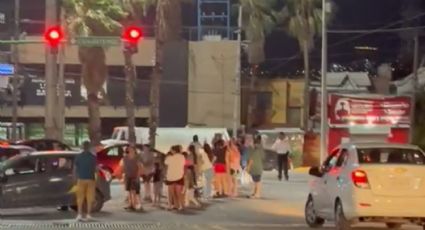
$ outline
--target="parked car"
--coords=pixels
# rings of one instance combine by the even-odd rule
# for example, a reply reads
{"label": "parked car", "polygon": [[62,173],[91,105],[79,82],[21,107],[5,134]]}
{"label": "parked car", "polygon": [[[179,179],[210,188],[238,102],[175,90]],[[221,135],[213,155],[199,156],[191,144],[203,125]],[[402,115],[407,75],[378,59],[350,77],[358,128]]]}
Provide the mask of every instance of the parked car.
{"label": "parked car", "polygon": [[[111,177],[113,176],[119,166],[119,164],[124,155],[125,151],[125,149],[130,145],[128,144],[114,144],[116,145],[107,146],[97,152],[97,159],[99,166],[100,167],[104,170],[110,173]],[[137,152],[140,153],[143,149],[143,145],[138,144],[137,146],[136,144]],[[159,154],[163,154],[162,153],[156,150],[155,149],[155,153]]]}
{"label": "parked car", "polygon": [[334,220],[338,230],[350,230],[352,224],[364,222],[372,222],[385,223],[388,228],[399,228],[404,224],[412,224],[421,225],[425,230],[425,153],[416,146],[404,144],[374,143],[346,143],[333,150],[321,167],[314,167],[310,169],[310,173],[314,178],[310,185],[310,191],[305,208],[305,218],[308,225],[314,228],[322,226],[326,220]]}
{"label": "parked car", "polygon": [[[50,151],[48,152],[34,152],[27,154],[18,155],[7,160],[0,165],[0,185],[1,191],[0,208],[8,209],[9,208],[22,208],[42,206],[50,206],[54,207],[63,206],[69,206],[75,208],[75,195],[70,192],[75,183],[73,171],[75,157],[80,153],[69,151]],[[105,202],[111,199],[110,190],[110,184],[105,179],[101,170],[99,170],[96,182],[96,190],[95,201],[93,205],[93,211],[97,212],[101,210]]]}
{"label": "parked car", "polygon": [[14,156],[21,154],[27,154],[36,151],[36,150],[31,147],[23,145],[10,145],[8,146],[0,146],[0,162],[2,162]]}
{"label": "parked car", "polygon": [[72,151],[71,147],[59,141],[51,139],[33,139],[31,140],[24,140],[13,143],[13,145],[24,145],[29,146],[39,151],[59,150],[63,150]]}

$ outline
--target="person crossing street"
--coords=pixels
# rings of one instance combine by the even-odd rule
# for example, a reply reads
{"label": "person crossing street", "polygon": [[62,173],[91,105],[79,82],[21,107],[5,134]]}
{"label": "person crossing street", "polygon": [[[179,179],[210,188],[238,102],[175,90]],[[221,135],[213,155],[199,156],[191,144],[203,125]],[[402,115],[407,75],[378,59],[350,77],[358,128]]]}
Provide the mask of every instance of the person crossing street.
{"label": "person crossing street", "polygon": [[282,181],[282,171],[283,171],[285,178],[286,182],[287,181],[289,180],[289,176],[288,172],[289,168],[289,155],[291,150],[289,142],[284,132],[280,132],[278,137],[275,142],[272,146],[272,150],[276,152],[277,156],[278,175],[278,179]]}

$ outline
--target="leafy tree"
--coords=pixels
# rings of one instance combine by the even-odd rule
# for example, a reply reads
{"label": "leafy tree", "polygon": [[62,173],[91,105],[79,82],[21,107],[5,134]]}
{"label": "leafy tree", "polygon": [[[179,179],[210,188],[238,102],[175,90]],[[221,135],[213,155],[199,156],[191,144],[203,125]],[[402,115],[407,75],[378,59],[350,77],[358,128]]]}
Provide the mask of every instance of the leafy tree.
{"label": "leafy tree", "polygon": [[[66,15],[67,27],[68,33],[72,36],[119,36],[121,31],[121,21],[126,15],[121,6],[114,0],[63,0],[63,6]],[[90,140],[95,144],[99,144],[101,139],[101,118],[100,114],[98,93],[100,92],[108,74],[108,69],[106,65],[105,49],[102,47],[79,47],[79,57],[82,67],[81,75],[88,94],[88,102],[89,126],[88,128]]]}
{"label": "leafy tree", "polygon": [[303,53],[304,65],[304,77],[305,81],[304,96],[304,129],[308,130],[309,110],[309,92],[310,74],[309,53],[314,47],[314,38],[321,34],[322,18],[322,0],[286,0],[286,4],[284,11],[286,16],[283,23],[285,28],[289,34],[298,40],[300,49]]}
{"label": "leafy tree", "polygon": [[279,0],[239,0],[239,3],[242,8],[242,27],[246,40],[248,40],[247,53],[250,66],[250,73],[251,75],[249,91],[249,101],[247,119],[247,127],[252,129],[255,104],[255,88],[258,71],[258,66],[265,61],[265,55],[264,46],[267,35],[270,34],[277,24],[280,15],[274,10]]}
{"label": "leafy tree", "polygon": [[155,25],[156,53],[154,69],[151,80],[150,105],[150,127],[149,138],[151,146],[155,146],[156,132],[159,122],[159,118],[160,84],[163,72],[163,63],[164,47],[167,42],[173,41],[177,41],[181,39],[182,25],[182,11],[181,4],[184,2],[190,2],[193,0],[121,0],[125,9],[137,18],[140,19],[148,12],[150,7],[155,7],[155,12],[156,16]]}

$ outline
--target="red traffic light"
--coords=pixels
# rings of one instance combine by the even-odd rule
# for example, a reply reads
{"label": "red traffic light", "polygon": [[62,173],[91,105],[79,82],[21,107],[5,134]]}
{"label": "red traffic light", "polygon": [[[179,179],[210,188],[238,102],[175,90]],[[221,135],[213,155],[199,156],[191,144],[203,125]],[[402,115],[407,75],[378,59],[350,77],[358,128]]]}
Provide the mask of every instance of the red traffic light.
{"label": "red traffic light", "polygon": [[142,33],[142,29],[138,27],[129,27],[125,29],[123,34],[122,36],[123,40],[124,40],[131,43],[136,43],[141,39],[143,35]]}
{"label": "red traffic light", "polygon": [[48,29],[45,34],[45,39],[50,45],[54,47],[58,46],[61,41],[62,41],[63,37],[63,33],[60,27],[52,27]]}

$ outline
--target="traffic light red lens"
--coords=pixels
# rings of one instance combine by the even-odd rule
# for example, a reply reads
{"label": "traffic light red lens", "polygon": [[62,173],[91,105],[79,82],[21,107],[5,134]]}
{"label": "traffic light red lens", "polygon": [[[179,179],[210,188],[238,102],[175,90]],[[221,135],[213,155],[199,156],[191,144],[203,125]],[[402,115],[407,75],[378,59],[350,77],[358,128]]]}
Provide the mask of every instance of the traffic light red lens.
{"label": "traffic light red lens", "polygon": [[137,27],[129,27],[124,30],[123,36],[122,38],[127,41],[133,43],[137,43],[142,36],[142,32],[141,28]]}
{"label": "traffic light red lens", "polygon": [[47,30],[45,34],[45,40],[52,46],[56,46],[60,43],[63,38],[63,34],[61,28],[59,27],[52,27]]}
{"label": "traffic light red lens", "polygon": [[134,29],[130,31],[130,37],[134,39],[136,39],[140,38],[140,31]]}
{"label": "traffic light red lens", "polygon": [[51,31],[49,34],[49,38],[52,39],[58,39],[60,36],[58,31]]}

